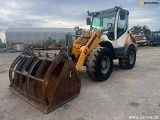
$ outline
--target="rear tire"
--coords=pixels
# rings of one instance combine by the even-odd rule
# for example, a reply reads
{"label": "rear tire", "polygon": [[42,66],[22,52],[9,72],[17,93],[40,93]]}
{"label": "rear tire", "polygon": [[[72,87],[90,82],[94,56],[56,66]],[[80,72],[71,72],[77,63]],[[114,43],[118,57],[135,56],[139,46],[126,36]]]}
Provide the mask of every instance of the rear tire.
{"label": "rear tire", "polygon": [[126,54],[125,58],[119,58],[119,64],[121,68],[126,69],[132,69],[134,67],[136,60],[136,51],[134,46],[129,46],[129,47]]}
{"label": "rear tire", "polygon": [[88,56],[86,61],[86,65],[87,73],[89,77],[96,81],[104,81],[108,79],[112,71],[113,67],[113,56],[110,50],[106,48],[102,47],[98,47],[98,48],[93,49]]}

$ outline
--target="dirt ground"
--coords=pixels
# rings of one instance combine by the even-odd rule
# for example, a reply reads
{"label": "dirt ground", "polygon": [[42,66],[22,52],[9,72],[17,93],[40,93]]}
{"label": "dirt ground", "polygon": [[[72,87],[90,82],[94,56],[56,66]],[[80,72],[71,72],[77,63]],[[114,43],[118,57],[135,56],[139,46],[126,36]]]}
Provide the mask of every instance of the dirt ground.
{"label": "dirt ground", "polygon": [[82,86],[80,95],[71,101],[61,106],[49,114],[45,114],[32,106],[14,94],[8,89],[10,82],[8,76],[8,71],[10,66],[12,62],[20,53],[0,53],[0,120],[123,120],[134,119],[131,117],[153,117],[156,119],[160,119],[160,57],[160,47],[142,47],[138,49],[137,57],[137,61],[135,67],[131,70],[124,70],[119,68],[117,59],[114,62],[114,67],[113,72],[108,80],[103,82],[95,82],[90,79],[87,75],[85,68],[80,71],[80,77],[82,82]]}

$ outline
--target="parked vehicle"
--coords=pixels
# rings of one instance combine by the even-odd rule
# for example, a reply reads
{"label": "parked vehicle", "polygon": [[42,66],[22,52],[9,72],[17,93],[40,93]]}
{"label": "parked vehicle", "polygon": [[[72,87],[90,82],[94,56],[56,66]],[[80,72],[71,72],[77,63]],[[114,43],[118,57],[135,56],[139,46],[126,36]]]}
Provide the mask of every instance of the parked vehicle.
{"label": "parked vehicle", "polygon": [[150,43],[152,46],[160,45],[160,31],[156,31],[152,32],[151,36],[152,35]]}
{"label": "parked vehicle", "polygon": [[134,35],[134,36],[136,40],[136,44],[137,42],[138,46],[145,46],[149,45],[149,40],[147,40],[145,35]]}

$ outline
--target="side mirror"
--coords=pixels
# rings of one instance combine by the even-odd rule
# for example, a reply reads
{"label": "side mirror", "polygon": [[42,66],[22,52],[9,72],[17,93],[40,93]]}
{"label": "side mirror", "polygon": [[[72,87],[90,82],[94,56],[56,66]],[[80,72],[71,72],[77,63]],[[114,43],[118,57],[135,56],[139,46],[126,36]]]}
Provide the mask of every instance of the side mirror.
{"label": "side mirror", "polygon": [[125,10],[121,10],[119,14],[120,16],[120,20],[125,20],[126,16],[126,11]]}
{"label": "side mirror", "polygon": [[91,25],[91,21],[90,17],[87,17],[86,19],[86,23],[87,25]]}
{"label": "side mirror", "polygon": [[74,27],[75,31],[78,31],[79,29],[78,25],[77,27]]}

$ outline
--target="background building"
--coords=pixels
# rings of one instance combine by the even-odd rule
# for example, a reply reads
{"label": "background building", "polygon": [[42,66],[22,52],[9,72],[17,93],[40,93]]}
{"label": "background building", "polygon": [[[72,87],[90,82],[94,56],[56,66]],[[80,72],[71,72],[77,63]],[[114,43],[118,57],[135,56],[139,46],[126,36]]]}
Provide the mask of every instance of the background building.
{"label": "background building", "polygon": [[71,32],[69,33],[75,34],[75,32],[74,28],[8,28],[5,32],[5,36],[7,41],[10,41],[14,43],[15,42],[22,42],[26,44],[31,44],[40,42],[40,41],[48,39],[48,37],[49,37],[57,41],[62,40],[60,39],[65,39],[65,34]]}

